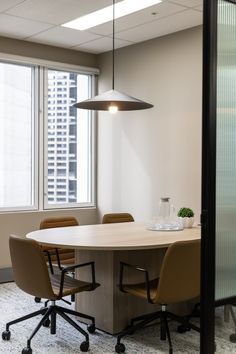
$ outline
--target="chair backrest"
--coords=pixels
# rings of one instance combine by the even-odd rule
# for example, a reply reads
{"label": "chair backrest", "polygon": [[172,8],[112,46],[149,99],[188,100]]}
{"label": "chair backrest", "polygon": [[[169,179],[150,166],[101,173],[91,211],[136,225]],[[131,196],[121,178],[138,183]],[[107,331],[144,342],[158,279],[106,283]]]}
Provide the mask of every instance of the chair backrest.
{"label": "chair backrest", "polygon": [[40,229],[44,229],[60,227],[74,226],[78,226],[79,224],[76,218],[74,217],[68,216],[64,217],[55,217],[43,219],[40,224]]}
{"label": "chair backrest", "polygon": [[36,241],[29,239],[18,237],[20,236],[11,235],[9,241],[10,253],[12,264],[14,279],[19,288],[27,293],[32,295],[36,297],[44,298],[53,300],[57,298],[53,292],[47,267],[44,256],[42,250],[40,246]]}
{"label": "chair backrest", "polygon": [[128,213],[109,213],[104,215],[102,221],[103,224],[112,223],[132,222],[134,221],[134,219],[132,215]]}
{"label": "chair backrest", "polygon": [[180,302],[195,298],[200,295],[200,240],[193,240],[191,241],[184,241],[173,243],[168,249],[166,253],[162,264],[159,281],[156,301],[161,304],[168,304]]}
{"label": "chair backrest", "polygon": [[[76,218],[71,216],[66,216],[64,217],[56,217],[46,218],[41,221],[40,225],[40,229],[44,229],[62,227],[74,226],[78,226],[79,224]],[[60,257],[60,259],[65,258],[65,259],[69,259],[74,257],[74,250],[67,249],[63,249],[63,251],[60,250],[60,253],[64,253],[64,257]],[[56,260],[55,251],[54,253],[55,249],[54,247],[46,246],[42,246],[43,251],[50,251],[51,253],[51,260],[54,261]]]}

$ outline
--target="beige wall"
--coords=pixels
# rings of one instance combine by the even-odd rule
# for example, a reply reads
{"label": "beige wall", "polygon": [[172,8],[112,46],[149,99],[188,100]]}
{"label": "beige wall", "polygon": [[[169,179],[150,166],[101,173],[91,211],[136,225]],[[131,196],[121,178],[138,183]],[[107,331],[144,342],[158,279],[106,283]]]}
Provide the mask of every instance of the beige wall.
{"label": "beige wall", "polygon": [[[16,213],[0,214],[0,223],[1,227],[0,240],[0,268],[8,267],[11,265],[9,253],[8,240],[10,234],[14,234],[24,235],[29,232],[38,228],[41,220],[46,217],[65,215],[71,215],[76,217],[80,224],[92,224],[97,222],[97,213],[96,209],[83,209],[79,210],[74,209],[70,210],[39,212],[20,212]],[[17,55],[48,60],[70,64],[96,67],[96,56],[91,54],[44,45],[6,38],[0,36],[0,52]]]}
{"label": "beige wall", "polygon": [[[115,79],[115,88],[133,96],[154,104],[154,108],[149,110],[129,112],[120,112],[113,116],[106,112],[99,113],[98,148],[98,204],[100,215],[106,212],[128,211],[132,213],[136,220],[148,220],[157,213],[160,196],[169,196],[177,209],[183,206],[191,207],[196,213],[196,221],[199,223],[201,183],[201,103],[202,81],[202,31],[201,27],[194,28],[117,50],[116,56]],[[99,66],[101,70],[99,92],[104,91],[111,88],[111,53],[105,53],[99,56]]]}
{"label": "beige wall", "polygon": [[97,59],[95,55],[78,51],[46,45],[8,38],[0,36],[0,52],[15,55],[17,55],[53,61],[76,65],[96,67],[97,63]]}

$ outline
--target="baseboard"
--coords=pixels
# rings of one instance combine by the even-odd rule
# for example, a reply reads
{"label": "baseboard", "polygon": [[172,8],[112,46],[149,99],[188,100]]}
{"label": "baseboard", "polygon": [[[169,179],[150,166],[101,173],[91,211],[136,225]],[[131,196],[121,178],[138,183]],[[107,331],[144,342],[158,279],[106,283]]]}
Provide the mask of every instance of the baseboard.
{"label": "baseboard", "polygon": [[13,275],[12,268],[8,267],[10,268],[4,268],[0,269],[0,283],[3,283],[10,282],[14,281]]}

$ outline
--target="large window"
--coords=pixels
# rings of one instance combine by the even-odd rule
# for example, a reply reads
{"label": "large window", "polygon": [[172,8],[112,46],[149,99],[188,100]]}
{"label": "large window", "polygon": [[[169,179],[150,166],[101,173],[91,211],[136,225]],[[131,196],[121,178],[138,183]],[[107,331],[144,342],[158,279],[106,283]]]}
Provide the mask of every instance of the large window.
{"label": "large window", "polygon": [[34,67],[10,64],[6,63],[0,63],[0,208],[12,209],[29,209],[34,208],[36,203],[35,196],[35,192],[37,187],[35,183],[35,136],[34,132],[35,122],[35,88],[35,71]]}
{"label": "large window", "polygon": [[78,101],[92,97],[93,75],[88,73],[81,73],[74,70],[50,69],[44,66],[34,65],[20,65],[7,62],[0,62],[0,198],[0,211],[8,210],[12,211],[17,210],[43,209],[90,206],[94,205],[94,121],[92,113],[86,110],[77,110],[72,104]]}
{"label": "large window", "polygon": [[44,202],[45,208],[54,207],[85,205],[90,205],[92,201],[91,154],[92,150],[91,119],[91,112],[86,110],[77,110],[72,104],[78,101],[91,97],[91,76],[79,74],[74,72],[69,72],[54,70],[46,70],[47,105],[46,114],[47,118],[46,131],[46,138],[47,144],[45,149],[47,156],[45,170],[47,174],[46,178],[47,182],[44,194],[45,198]]}

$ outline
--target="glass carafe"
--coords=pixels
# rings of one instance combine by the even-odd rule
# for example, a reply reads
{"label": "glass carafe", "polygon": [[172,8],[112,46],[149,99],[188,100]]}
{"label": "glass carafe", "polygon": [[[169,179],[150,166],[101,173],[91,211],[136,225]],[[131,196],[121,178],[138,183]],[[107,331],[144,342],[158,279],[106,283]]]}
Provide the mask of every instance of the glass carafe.
{"label": "glass carafe", "polygon": [[175,214],[175,210],[174,206],[170,203],[170,198],[168,197],[162,197],[159,202],[158,215],[152,218],[148,226],[149,231],[150,230],[160,231],[167,230],[169,231],[174,230],[182,230],[183,228],[182,226],[176,218]]}
{"label": "glass carafe", "polygon": [[159,207],[158,218],[161,220],[159,221],[164,223],[170,221],[173,214],[174,209],[172,205],[170,203],[170,198],[168,197],[162,197],[161,199],[160,197]]}

